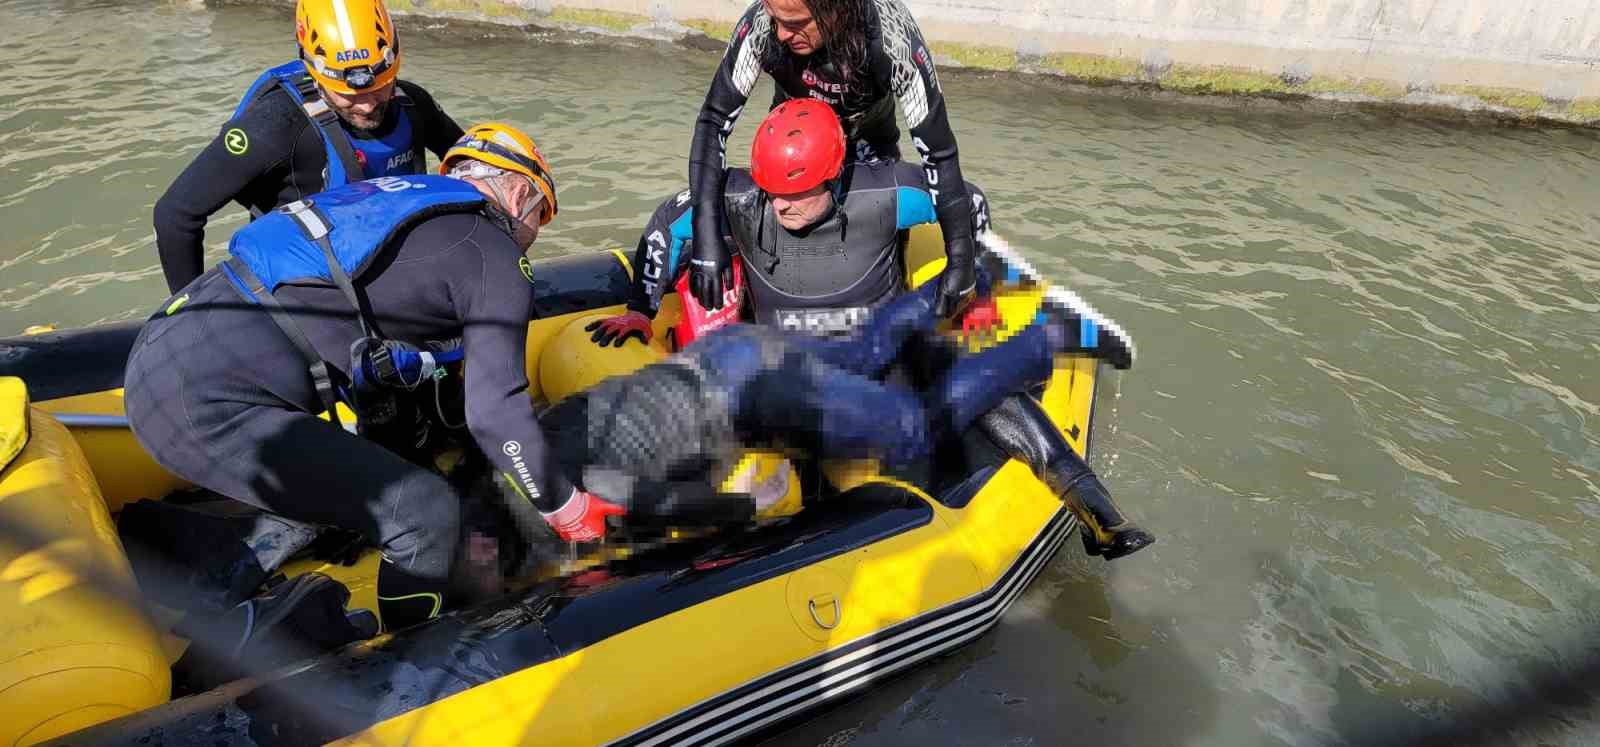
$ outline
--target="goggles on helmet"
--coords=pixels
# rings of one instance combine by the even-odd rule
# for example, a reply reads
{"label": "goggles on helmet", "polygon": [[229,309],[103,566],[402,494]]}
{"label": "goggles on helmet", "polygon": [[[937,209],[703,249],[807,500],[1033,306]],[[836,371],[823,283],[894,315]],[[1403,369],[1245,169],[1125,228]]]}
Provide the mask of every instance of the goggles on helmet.
{"label": "goggles on helmet", "polygon": [[[553,177],[535,160],[487,139],[481,138],[463,139],[456,143],[454,147],[475,150],[500,157],[527,169],[529,174],[536,178],[545,182],[553,193],[556,187]],[[463,159],[471,156],[461,155]]]}

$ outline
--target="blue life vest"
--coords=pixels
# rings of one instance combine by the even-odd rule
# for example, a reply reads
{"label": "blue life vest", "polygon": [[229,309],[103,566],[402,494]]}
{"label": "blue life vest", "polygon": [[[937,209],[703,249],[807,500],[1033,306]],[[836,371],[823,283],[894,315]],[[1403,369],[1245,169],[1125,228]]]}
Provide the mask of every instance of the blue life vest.
{"label": "blue life vest", "polygon": [[396,116],[395,125],[387,135],[380,138],[351,137],[350,142],[356,151],[357,158],[364,167],[365,178],[421,174],[422,158],[412,139],[411,117],[402,109]]}
{"label": "blue life vest", "polygon": [[306,360],[309,375],[326,411],[337,421],[336,404],[341,398],[355,406],[361,393],[341,388],[292,315],[271,294],[286,282],[325,281],[339,288],[356,311],[365,340],[376,343],[363,348],[379,356],[364,354],[351,371],[358,381],[389,379],[412,389],[440,364],[462,359],[463,349],[427,353],[375,337],[375,328],[367,318],[354,283],[398,234],[419,222],[444,213],[476,211],[486,203],[481,193],[469,183],[445,176],[413,175],[404,177],[382,177],[341,186],[277,208],[236,232],[228,245],[232,257],[221,265],[222,272],[247,300],[262,306]]}
{"label": "blue life vest", "polygon": [[246,264],[269,293],[287,282],[307,280],[333,282],[339,281],[320,242],[325,238],[342,272],[354,280],[397,233],[424,219],[447,212],[465,212],[479,209],[485,202],[481,193],[467,182],[445,176],[413,175],[402,177],[385,177],[344,185],[280,207],[237,231],[229,242],[230,253]]}
{"label": "blue life vest", "polygon": [[425,165],[420,146],[422,139],[413,124],[409,112],[410,98],[396,85],[393,103],[399,105],[398,122],[389,135],[383,138],[365,139],[351,137],[333,112],[318,94],[302,62],[297,60],[271,68],[258,77],[247,90],[230,118],[237,118],[258,98],[275,87],[281,87],[312,121],[323,143],[327,162],[323,190],[368,178],[401,174],[422,174]]}

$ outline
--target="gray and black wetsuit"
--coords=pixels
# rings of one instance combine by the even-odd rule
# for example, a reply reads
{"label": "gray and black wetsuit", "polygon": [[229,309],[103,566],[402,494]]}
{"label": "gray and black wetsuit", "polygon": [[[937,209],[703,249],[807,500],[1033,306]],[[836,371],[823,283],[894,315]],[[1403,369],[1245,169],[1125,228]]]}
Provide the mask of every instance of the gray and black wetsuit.
{"label": "gray and black wetsuit", "polygon": [[[904,253],[907,228],[937,221],[936,210],[919,168],[911,164],[883,161],[847,165],[837,183],[832,211],[816,224],[798,232],[785,229],[775,219],[769,198],[755,185],[746,169],[730,169],[725,183],[722,231],[744,262],[751,308],[755,321],[789,330],[835,335],[857,327],[873,307],[904,291],[906,272]],[[663,202],[653,214],[635,249],[634,266],[640,268],[628,298],[628,307],[654,318],[663,295],[689,264],[688,246],[697,225],[695,204],[687,190]],[[983,230],[990,220],[983,191],[969,183],[971,223]]]}
{"label": "gray and black wetsuit", "polygon": [[[390,629],[430,616],[436,608],[459,536],[461,498],[442,477],[375,443],[313,416],[324,408],[307,374],[305,358],[263,310],[240,293],[219,265],[184,288],[146,323],[130,355],[126,378],[126,409],[137,438],[162,466],[193,483],[289,518],[359,530],[383,550],[379,580],[380,609]],[[533,287],[518,266],[524,254],[495,221],[478,213],[452,213],[424,219],[392,244],[357,281],[386,338],[418,344],[461,337],[473,360],[465,369],[467,428],[497,471],[509,475],[529,474],[542,500],[560,503],[572,490],[558,469],[548,469],[546,444],[529,402],[524,364],[527,326],[532,314]],[[340,369],[349,365],[351,343],[363,335],[354,311],[339,289],[327,284],[289,284],[273,294],[289,310],[322,358]]]}

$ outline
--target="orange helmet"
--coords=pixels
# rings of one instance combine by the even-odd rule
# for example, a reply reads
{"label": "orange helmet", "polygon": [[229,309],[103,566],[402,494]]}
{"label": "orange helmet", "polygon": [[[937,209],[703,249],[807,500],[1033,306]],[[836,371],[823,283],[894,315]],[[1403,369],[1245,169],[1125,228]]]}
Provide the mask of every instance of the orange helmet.
{"label": "orange helmet", "polygon": [[488,122],[471,127],[446,153],[441,161],[440,174],[448,174],[459,159],[471,159],[526,176],[533,182],[544,196],[546,206],[540,221],[541,225],[547,224],[558,213],[554,179],[548,164],[531,137],[512,125],[498,122]]}
{"label": "orange helmet", "polygon": [[297,39],[300,57],[313,78],[325,88],[344,94],[353,94],[380,88],[393,82],[398,74],[400,55],[397,33],[381,0],[298,0],[295,13]]}

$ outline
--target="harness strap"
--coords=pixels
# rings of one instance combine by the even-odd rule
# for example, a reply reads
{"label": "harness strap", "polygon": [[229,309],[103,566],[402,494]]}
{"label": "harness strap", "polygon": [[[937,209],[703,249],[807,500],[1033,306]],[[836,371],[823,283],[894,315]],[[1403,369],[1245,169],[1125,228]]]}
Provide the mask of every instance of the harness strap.
{"label": "harness strap", "polygon": [[224,268],[238,279],[249,293],[251,300],[260,304],[268,311],[270,317],[306,360],[308,370],[319,398],[335,424],[343,427],[336,405],[339,399],[327,365],[312,345],[292,316],[270,292],[245,262],[235,257],[224,262]]}
{"label": "harness strap", "polygon": [[415,162],[420,170],[416,173],[427,173],[426,166],[426,158],[427,154],[426,145],[428,141],[425,118],[416,114],[415,102],[397,82],[394,87],[393,102],[403,108],[402,115],[408,117],[412,128],[411,145],[411,150],[414,154]]}
{"label": "harness strap", "polygon": [[[324,139],[338,159],[338,163],[329,163],[328,187],[361,180],[365,177],[364,169],[357,157],[348,135],[340,125],[337,115],[322,98],[312,78],[307,74],[294,84],[304,102],[303,109],[321,131]],[[339,170],[342,179],[335,179],[335,169]]]}
{"label": "harness strap", "polygon": [[368,309],[362,302],[349,276],[338,260],[329,237],[331,230],[330,221],[313,205],[303,200],[284,205],[281,209],[295,221],[307,239],[317,244],[322,251],[334,283],[342,292],[357,314],[357,318],[365,336],[373,338],[375,324],[369,324]]}

